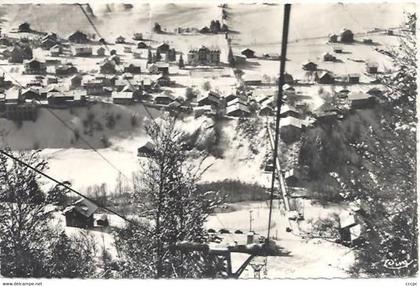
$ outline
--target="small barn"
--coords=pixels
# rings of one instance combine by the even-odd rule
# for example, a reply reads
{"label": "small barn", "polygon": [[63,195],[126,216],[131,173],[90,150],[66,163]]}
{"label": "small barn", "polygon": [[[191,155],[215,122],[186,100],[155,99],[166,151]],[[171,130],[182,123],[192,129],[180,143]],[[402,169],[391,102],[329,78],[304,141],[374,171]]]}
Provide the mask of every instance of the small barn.
{"label": "small barn", "polygon": [[236,102],[238,103],[230,105],[226,108],[226,115],[236,117],[246,117],[250,115],[251,113],[248,106],[247,105],[240,102]]}
{"label": "small barn", "polygon": [[141,41],[137,43],[137,48],[140,49],[148,49],[149,47],[145,42]]}
{"label": "small barn", "polygon": [[343,53],[343,48],[340,46],[334,46],[333,48],[333,52],[336,53],[341,53],[339,54]]}
{"label": "small barn", "polygon": [[63,50],[62,46],[57,44],[52,47],[51,47],[49,51],[50,51],[50,55],[53,57],[58,57],[61,53],[62,55]]}
{"label": "small barn", "polygon": [[27,33],[31,32],[33,30],[30,28],[30,24],[26,22],[23,23],[18,26],[18,32]]}
{"label": "small barn", "polygon": [[137,40],[143,40],[143,34],[141,33],[134,33],[133,36],[133,40],[139,41]]}
{"label": "small barn", "polygon": [[318,69],[318,65],[315,63],[311,61],[309,61],[305,62],[302,66],[303,70],[310,71],[316,71]]}
{"label": "small barn", "polygon": [[161,54],[165,54],[169,51],[170,47],[169,44],[165,43],[163,43],[159,45],[156,48],[156,52],[160,52]]}
{"label": "small barn", "polygon": [[252,50],[248,48],[241,51],[242,56],[243,55],[247,58],[255,58],[255,51]]}
{"label": "small barn", "polygon": [[154,156],[155,152],[155,146],[152,142],[148,141],[142,146],[137,149],[137,156],[140,157],[150,157]]}
{"label": "small barn", "polygon": [[327,71],[323,71],[319,76],[317,73],[316,81],[321,84],[334,84],[335,82],[335,78],[333,74]]}
{"label": "small barn", "polygon": [[86,199],[82,198],[71,205],[67,207],[63,210],[63,214],[66,220],[66,226],[71,227],[84,228],[86,229],[94,227],[94,219],[93,215],[98,208],[94,203]]}
{"label": "small barn", "polygon": [[368,62],[366,65],[366,72],[370,74],[374,74],[378,73],[378,64],[375,62]]}
{"label": "small barn", "polygon": [[39,61],[35,59],[32,59],[24,63],[25,73],[26,74],[45,74],[46,72],[46,67],[44,62]]}
{"label": "small barn", "polygon": [[281,108],[280,113],[280,118],[288,118],[286,117],[301,118],[302,116],[302,115],[297,109],[292,106],[288,105],[285,105]]}
{"label": "small barn", "polygon": [[88,36],[84,33],[80,31],[76,31],[68,37],[68,40],[73,43],[75,43],[84,44],[89,42]]}
{"label": "small barn", "polygon": [[208,93],[200,96],[197,99],[198,106],[203,106],[207,105],[217,107],[220,103],[220,95],[217,93],[213,91],[209,91]]}
{"label": "small barn", "polygon": [[345,43],[353,43],[354,41],[354,35],[352,31],[348,29],[345,28],[341,31],[340,36],[340,42]]}
{"label": "small barn", "polygon": [[125,74],[127,71],[127,73],[136,74],[141,74],[141,66],[138,64],[131,63],[125,66],[124,65],[124,70]]}
{"label": "small barn", "polygon": [[331,54],[327,52],[322,55],[323,56],[323,60],[325,61],[329,61],[333,62],[337,61],[337,58]]}
{"label": "small barn", "polygon": [[128,87],[129,88],[125,88],[120,92],[112,92],[112,100],[114,104],[127,105],[134,103],[134,93],[132,89]]}
{"label": "small barn", "polygon": [[154,100],[155,104],[164,105],[168,105],[175,100],[174,96],[170,94],[166,93],[162,93],[156,96],[155,96]]}
{"label": "small barn", "polygon": [[72,55],[75,56],[84,57],[88,57],[92,56],[92,47],[88,46],[73,46],[72,49]]}
{"label": "small barn", "polygon": [[356,84],[360,83],[360,74],[355,73],[353,74],[348,74],[347,78],[347,82],[352,84]]}
{"label": "small barn", "polygon": [[328,41],[331,43],[336,43],[338,40],[338,35],[336,34],[330,34],[328,37]]}
{"label": "small barn", "polygon": [[358,92],[351,92],[348,97],[349,102],[352,109],[364,109],[371,108],[374,106],[375,102],[375,98],[369,94],[360,91]]}
{"label": "small barn", "polygon": [[118,36],[115,41],[116,44],[121,44],[125,43],[125,38],[122,36]]}

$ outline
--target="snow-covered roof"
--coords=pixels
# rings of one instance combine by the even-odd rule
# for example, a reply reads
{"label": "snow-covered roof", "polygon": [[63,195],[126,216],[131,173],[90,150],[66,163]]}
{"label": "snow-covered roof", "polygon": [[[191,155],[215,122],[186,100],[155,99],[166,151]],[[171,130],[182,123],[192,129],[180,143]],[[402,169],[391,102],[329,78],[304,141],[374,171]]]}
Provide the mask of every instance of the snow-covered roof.
{"label": "snow-covered roof", "polygon": [[66,213],[74,210],[86,217],[90,217],[98,208],[98,206],[92,202],[86,199],[82,198],[74,203],[70,206],[65,209],[64,208],[63,214],[67,214]]}
{"label": "snow-covered roof", "polygon": [[285,118],[280,120],[280,127],[287,126],[294,126],[298,128],[302,128],[302,125],[304,125],[304,121],[300,119],[298,119],[294,117],[289,116]]}

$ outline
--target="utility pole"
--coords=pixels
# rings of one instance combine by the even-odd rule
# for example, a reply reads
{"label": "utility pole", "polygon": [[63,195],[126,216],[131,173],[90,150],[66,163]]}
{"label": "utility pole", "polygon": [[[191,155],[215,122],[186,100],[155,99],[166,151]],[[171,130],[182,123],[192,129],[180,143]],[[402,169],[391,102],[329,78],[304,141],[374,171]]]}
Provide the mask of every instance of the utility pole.
{"label": "utility pole", "polygon": [[250,224],[249,229],[250,233],[252,230],[252,223],[253,219],[252,214],[253,210],[249,210],[249,226]]}
{"label": "utility pole", "polygon": [[[283,103],[283,93],[284,77],[286,61],[287,43],[288,39],[289,25],[290,16],[291,4],[284,4],[283,25],[282,41],[281,45],[280,72],[278,84],[277,111],[276,109],[276,123],[275,138],[273,154],[273,162],[277,162],[278,152],[279,128],[280,120],[280,110]],[[272,213],[274,194],[274,185],[276,176],[276,172],[280,172],[280,170],[276,170],[278,166],[277,167],[277,163],[273,169],[271,186],[269,215],[268,228],[266,243],[268,244],[270,236]]]}

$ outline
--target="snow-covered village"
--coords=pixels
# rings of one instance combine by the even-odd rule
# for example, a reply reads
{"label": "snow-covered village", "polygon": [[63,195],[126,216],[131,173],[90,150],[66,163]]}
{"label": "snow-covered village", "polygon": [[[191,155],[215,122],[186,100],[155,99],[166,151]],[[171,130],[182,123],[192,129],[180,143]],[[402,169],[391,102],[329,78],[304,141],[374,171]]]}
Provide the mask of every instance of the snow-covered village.
{"label": "snow-covered village", "polygon": [[1,276],[7,278],[85,278],[100,279],[213,278],[256,279],[379,278],[414,277],[418,272],[416,165],[416,4],[390,3],[245,3],[139,1],[129,4],[102,1],[96,4],[0,4],[0,244]]}

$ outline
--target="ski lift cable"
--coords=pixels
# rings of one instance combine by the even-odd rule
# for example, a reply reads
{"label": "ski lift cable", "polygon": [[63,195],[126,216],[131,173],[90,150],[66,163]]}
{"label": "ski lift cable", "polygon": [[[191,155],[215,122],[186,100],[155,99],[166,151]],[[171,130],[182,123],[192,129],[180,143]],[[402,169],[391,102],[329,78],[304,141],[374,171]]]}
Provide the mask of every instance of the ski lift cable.
{"label": "ski lift cable", "polygon": [[[113,163],[94,147],[90,144],[88,140],[86,139],[81,135],[79,135],[80,140],[84,143],[93,151],[98,154],[101,158],[103,160],[115,170],[126,178],[128,179],[128,176],[126,175],[118,168]],[[46,110],[54,117],[66,128],[73,132],[75,132],[75,130],[56,113],[46,106]],[[0,65],[0,69],[6,74],[18,85],[22,88],[26,88],[17,80],[6,70]],[[41,103],[39,100],[35,100],[36,102]]]}

